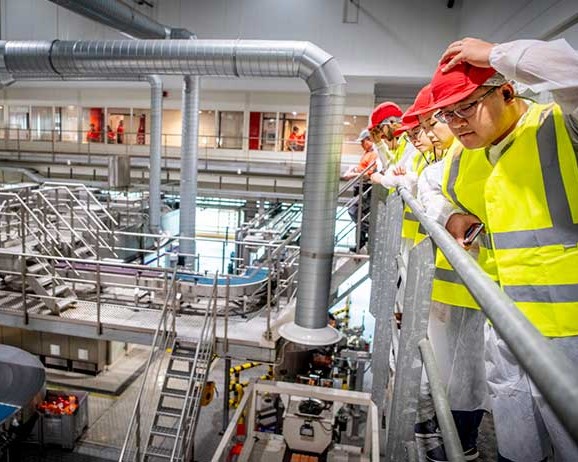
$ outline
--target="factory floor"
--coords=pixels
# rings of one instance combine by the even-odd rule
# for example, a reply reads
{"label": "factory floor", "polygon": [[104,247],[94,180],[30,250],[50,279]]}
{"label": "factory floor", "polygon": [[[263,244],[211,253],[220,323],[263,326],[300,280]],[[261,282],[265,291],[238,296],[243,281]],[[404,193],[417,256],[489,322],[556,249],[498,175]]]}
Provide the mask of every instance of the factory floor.
{"label": "factory floor", "polygon": [[[84,380],[74,374],[52,371],[48,373],[50,387],[72,390],[85,387],[91,390],[88,398],[89,414],[89,425],[77,443],[73,451],[64,450],[54,446],[43,446],[36,442],[29,442],[13,447],[6,462],[101,462],[117,460],[141,381],[129,376],[136,371],[142,370],[143,360],[148,353],[146,348],[140,347],[132,350],[126,359],[117,363],[117,371],[114,367],[102,374],[102,378],[84,376]],[[195,439],[195,461],[200,462],[209,462],[220,440],[219,432],[222,428],[223,404],[224,362],[217,360],[210,374],[210,380],[216,381],[218,393],[210,404],[202,409]],[[479,446],[480,456],[477,460],[481,462],[495,461],[496,447],[491,415],[486,415],[480,429]],[[266,366],[261,366],[242,373],[243,380],[259,376],[266,372]],[[419,461],[425,461],[425,452],[429,446],[422,444],[418,445]],[[370,388],[371,374],[366,374],[365,390]],[[115,383],[120,393],[116,395],[112,387]],[[101,391],[95,391],[101,385]]]}

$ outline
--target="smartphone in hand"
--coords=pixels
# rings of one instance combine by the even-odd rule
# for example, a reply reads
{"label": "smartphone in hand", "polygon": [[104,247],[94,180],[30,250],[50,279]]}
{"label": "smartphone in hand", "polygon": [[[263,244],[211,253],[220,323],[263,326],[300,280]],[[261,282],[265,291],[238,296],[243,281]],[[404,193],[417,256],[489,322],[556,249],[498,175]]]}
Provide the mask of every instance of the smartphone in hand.
{"label": "smartphone in hand", "polygon": [[482,231],[484,228],[484,224],[482,223],[474,223],[467,229],[464,235],[463,245],[467,246],[471,245],[476,238]]}

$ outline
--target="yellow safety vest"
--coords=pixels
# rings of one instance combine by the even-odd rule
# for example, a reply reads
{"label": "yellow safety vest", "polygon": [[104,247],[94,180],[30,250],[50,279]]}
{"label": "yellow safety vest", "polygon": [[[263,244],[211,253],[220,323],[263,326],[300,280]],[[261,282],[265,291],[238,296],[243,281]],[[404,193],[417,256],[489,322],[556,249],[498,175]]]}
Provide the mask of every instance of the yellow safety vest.
{"label": "yellow safety vest", "polygon": [[[418,230],[420,224],[416,217],[408,206],[404,205],[403,219],[402,224],[402,238],[407,239],[415,240]],[[433,162],[435,162],[434,153],[430,151],[423,153],[418,151],[413,158],[412,169],[419,176],[425,167]]]}
{"label": "yellow safety vest", "polygon": [[443,182],[445,194],[457,205],[480,218],[485,224],[492,249],[478,260],[483,268],[497,279],[502,289],[542,334],[548,337],[578,336],[578,167],[577,156],[565,125],[561,109],[556,104],[542,105],[535,104],[529,108],[524,120],[514,131],[512,139],[495,166],[490,165],[484,149],[464,150],[446,163]]}

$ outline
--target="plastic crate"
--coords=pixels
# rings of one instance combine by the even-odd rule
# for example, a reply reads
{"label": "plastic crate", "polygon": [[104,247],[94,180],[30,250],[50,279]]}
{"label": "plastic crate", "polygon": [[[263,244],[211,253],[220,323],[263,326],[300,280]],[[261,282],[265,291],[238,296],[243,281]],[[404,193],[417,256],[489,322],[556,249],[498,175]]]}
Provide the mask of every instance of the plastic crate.
{"label": "plastic crate", "polygon": [[88,425],[88,393],[83,391],[59,392],[49,391],[46,398],[51,399],[60,396],[66,397],[72,395],[77,396],[78,407],[74,413],[70,415],[56,415],[39,412],[40,418],[39,423],[40,435],[40,441],[44,444],[55,444],[67,449],[73,449],[76,441]]}

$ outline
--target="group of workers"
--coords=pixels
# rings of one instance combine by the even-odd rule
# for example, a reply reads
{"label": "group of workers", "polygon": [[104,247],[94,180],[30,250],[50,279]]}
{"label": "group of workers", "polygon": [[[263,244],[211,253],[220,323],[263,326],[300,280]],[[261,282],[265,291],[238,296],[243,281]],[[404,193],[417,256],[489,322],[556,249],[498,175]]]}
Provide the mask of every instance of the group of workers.
{"label": "group of workers", "polygon": [[[123,120],[120,120],[117,127],[116,134],[110,125],[107,125],[106,132],[106,142],[109,144],[115,144],[115,140],[117,144],[124,144],[124,124]],[[86,137],[87,142],[101,142],[101,135],[100,131],[96,129],[95,123],[90,123],[88,131]]]}
{"label": "group of workers", "polygon": [[[430,82],[418,93],[412,105],[403,113],[395,103],[385,102],[374,109],[369,128],[359,136],[364,152],[357,174],[366,169],[368,181],[388,188],[405,187],[415,194],[429,216],[438,221],[471,254],[541,334],[548,338],[558,355],[566,355],[574,364],[578,361],[578,53],[563,39],[552,41],[524,40],[495,44],[472,38],[465,38],[448,45]],[[438,249],[428,331],[443,380],[466,460],[476,460],[478,429],[485,412],[492,411],[499,461],[535,462],[549,460],[578,462],[578,447],[493,326],[488,322],[469,292]],[[416,437],[439,437],[435,416],[428,405],[427,393],[422,393],[415,430]],[[425,237],[408,208],[404,212],[402,253]],[[548,91],[551,103],[541,104],[517,94],[521,84],[536,94]],[[428,461],[448,460],[442,444],[426,452]],[[367,168],[371,159],[377,159],[375,171]]]}

